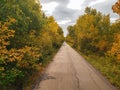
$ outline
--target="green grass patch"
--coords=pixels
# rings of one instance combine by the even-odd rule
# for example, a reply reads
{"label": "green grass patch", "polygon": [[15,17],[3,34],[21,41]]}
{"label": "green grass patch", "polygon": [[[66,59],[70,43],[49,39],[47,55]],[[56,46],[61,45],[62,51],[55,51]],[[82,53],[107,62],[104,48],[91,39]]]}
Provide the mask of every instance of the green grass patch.
{"label": "green grass patch", "polygon": [[91,55],[85,56],[87,55],[82,54],[87,61],[94,67],[98,70],[105,76],[106,76],[107,79],[115,86],[120,89],[120,62],[116,62],[116,61],[109,57],[102,57],[95,55]]}

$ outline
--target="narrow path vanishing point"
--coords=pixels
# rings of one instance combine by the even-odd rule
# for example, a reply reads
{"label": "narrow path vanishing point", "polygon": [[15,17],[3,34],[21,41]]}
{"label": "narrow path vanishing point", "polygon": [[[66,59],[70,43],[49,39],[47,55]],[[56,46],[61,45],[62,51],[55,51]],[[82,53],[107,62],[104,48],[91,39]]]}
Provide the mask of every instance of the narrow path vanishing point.
{"label": "narrow path vanishing point", "polygon": [[42,79],[39,84],[34,90],[118,90],[113,86],[100,74],[89,64],[74,50],[68,45],[69,44],[64,43],[57,54],[54,58],[53,62],[51,62],[51,63],[46,70],[46,71],[42,77]]}

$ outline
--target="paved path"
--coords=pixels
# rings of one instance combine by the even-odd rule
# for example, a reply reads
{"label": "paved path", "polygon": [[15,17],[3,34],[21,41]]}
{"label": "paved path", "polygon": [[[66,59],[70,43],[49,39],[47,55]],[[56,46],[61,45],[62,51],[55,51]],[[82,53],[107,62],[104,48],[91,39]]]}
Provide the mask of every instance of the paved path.
{"label": "paved path", "polygon": [[49,65],[47,69],[42,78],[42,79],[37,88],[33,89],[36,90],[116,90],[109,82],[90,65],[86,62],[82,56],[81,56],[74,50],[68,45],[65,43],[64,43],[57,54],[54,58],[53,62]]}

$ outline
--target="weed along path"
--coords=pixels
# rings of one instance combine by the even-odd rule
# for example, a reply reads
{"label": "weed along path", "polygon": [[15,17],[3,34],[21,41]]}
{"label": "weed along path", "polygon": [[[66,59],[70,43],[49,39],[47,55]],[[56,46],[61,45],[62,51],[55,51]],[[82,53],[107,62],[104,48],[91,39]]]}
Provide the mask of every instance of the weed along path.
{"label": "weed along path", "polygon": [[42,77],[41,81],[40,81],[39,85],[36,86],[34,90],[116,90],[116,88],[111,85],[104,77],[89,64],[74,50],[68,45],[65,42],[60,49],[59,51],[54,58],[52,63],[49,65],[44,74]]}

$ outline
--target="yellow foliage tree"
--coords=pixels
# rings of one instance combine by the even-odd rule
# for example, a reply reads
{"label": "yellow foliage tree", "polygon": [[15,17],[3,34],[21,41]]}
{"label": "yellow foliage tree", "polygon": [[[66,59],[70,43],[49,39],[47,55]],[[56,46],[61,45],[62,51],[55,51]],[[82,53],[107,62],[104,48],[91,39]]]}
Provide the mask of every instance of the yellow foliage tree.
{"label": "yellow foliage tree", "polygon": [[116,59],[120,61],[120,34],[116,34],[115,37],[115,43],[114,41],[112,48],[111,46],[111,50],[107,52],[108,54],[108,55],[112,56],[116,56],[114,57],[118,58]]}
{"label": "yellow foliage tree", "polygon": [[[29,70],[32,72],[32,70],[36,70],[37,68],[37,63],[36,63],[40,56],[39,49],[35,47],[31,46],[32,47],[26,46],[20,49],[10,48],[12,49],[7,49],[7,46],[11,44],[10,43],[9,39],[13,37],[14,37],[15,30],[14,32],[14,30],[10,30],[9,28],[11,24],[15,22],[15,19],[13,19],[9,18],[9,20],[5,22],[0,22],[0,86],[4,86],[4,84],[6,88],[6,85],[10,85],[10,84],[15,82],[18,78],[22,78],[27,75]],[[24,73],[25,72],[27,73]],[[30,72],[29,73],[30,75]]]}

